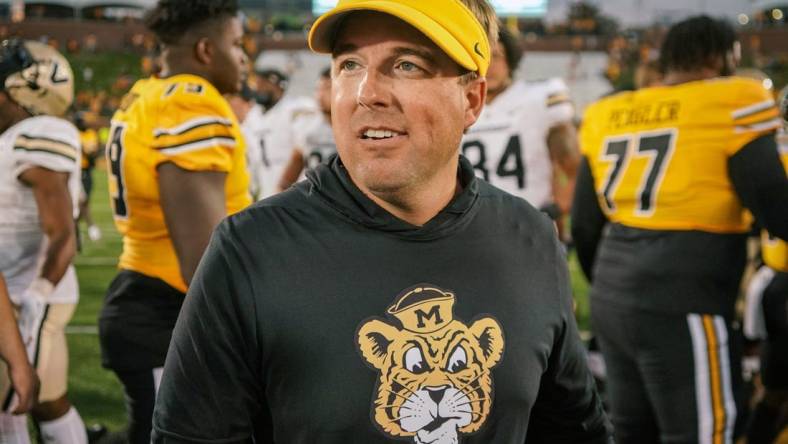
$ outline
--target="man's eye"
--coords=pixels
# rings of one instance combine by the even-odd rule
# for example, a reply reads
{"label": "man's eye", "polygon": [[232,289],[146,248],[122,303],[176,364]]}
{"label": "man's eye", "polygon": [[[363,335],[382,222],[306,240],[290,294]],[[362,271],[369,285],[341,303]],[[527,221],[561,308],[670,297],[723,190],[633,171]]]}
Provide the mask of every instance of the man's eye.
{"label": "man's eye", "polygon": [[409,72],[414,72],[420,69],[418,66],[410,62],[404,61],[399,64],[399,68],[404,71]]}
{"label": "man's eye", "polygon": [[353,70],[358,68],[359,66],[357,62],[350,60],[349,60],[342,62],[340,65],[340,69],[343,70]]}

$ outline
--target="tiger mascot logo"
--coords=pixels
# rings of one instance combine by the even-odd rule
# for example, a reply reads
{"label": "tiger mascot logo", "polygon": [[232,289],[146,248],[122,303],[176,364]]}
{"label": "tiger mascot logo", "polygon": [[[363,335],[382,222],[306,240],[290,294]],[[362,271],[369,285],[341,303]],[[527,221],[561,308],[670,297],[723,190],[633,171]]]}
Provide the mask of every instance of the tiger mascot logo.
{"label": "tiger mascot logo", "polygon": [[493,383],[490,370],[501,361],[504,349],[503,332],[498,322],[492,317],[480,317],[469,326],[453,317],[454,295],[433,285],[423,284],[404,291],[387,311],[396,320],[394,324],[375,318],[366,320],[360,327],[357,334],[357,344],[361,354],[368,364],[380,373],[373,405],[374,421],[383,432],[395,438],[412,438],[416,444],[444,444],[459,443],[463,434],[470,434],[479,430],[489,415],[493,400]]}

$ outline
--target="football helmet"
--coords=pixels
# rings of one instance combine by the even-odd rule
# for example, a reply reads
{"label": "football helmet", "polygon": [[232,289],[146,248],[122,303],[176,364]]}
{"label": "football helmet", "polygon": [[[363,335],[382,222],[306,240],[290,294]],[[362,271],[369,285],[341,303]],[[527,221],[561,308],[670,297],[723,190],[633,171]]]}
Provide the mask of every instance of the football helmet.
{"label": "football helmet", "polygon": [[33,115],[42,115],[63,116],[71,105],[74,97],[74,77],[69,63],[57,50],[40,42],[15,39],[0,42],[0,91],[4,91],[11,99]]}

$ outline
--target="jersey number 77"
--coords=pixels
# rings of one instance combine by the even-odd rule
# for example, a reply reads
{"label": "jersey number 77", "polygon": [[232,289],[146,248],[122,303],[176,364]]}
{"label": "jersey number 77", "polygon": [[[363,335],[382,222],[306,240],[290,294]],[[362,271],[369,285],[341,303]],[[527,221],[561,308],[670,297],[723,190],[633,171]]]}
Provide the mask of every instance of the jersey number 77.
{"label": "jersey number 77", "polygon": [[656,208],[657,195],[668,165],[672,157],[678,133],[676,129],[661,129],[661,130],[622,135],[606,139],[600,157],[602,162],[609,164],[605,179],[600,188],[600,196],[608,212],[612,213],[618,210],[614,197],[617,189],[626,173],[632,158],[647,157],[648,162],[637,189],[635,196],[620,196],[621,200],[635,198],[635,214],[644,217],[650,216]]}

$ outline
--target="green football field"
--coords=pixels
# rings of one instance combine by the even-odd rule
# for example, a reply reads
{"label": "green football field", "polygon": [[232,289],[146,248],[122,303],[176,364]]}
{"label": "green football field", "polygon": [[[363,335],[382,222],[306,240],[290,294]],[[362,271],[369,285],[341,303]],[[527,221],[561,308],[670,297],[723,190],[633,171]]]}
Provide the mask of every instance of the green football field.
{"label": "green football field", "polygon": [[[81,292],[80,303],[67,331],[70,355],[69,384],[69,397],[80,412],[86,424],[102,423],[112,431],[123,428],[125,421],[122,387],[112,372],[101,367],[97,328],[97,316],[106,290],[116,271],[117,258],[121,247],[121,239],[113,225],[107,190],[106,174],[100,168],[94,175],[94,189],[91,199],[92,215],[102,231],[103,238],[95,243],[87,239],[85,226],[81,227],[83,242],[82,252],[77,255],[76,263]],[[587,285],[574,259],[570,262],[580,328],[586,330],[588,325]]]}
{"label": "green football field", "polygon": [[97,316],[100,309],[105,291],[116,272],[117,259],[121,246],[121,238],[113,224],[107,189],[106,173],[98,169],[94,175],[94,189],[91,198],[91,211],[95,221],[102,231],[102,239],[96,242],[87,239],[86,227],[81,225],[82,249],[75,260],[80,286],[80,301],[74,316],[67,330],[70,357],[69,378],[69,396],[72,402],[78,409],[86,424],[102,423],[112,430],[121,429],[126,422],[122,387],[113,373],[101,367],[97,327]]}

